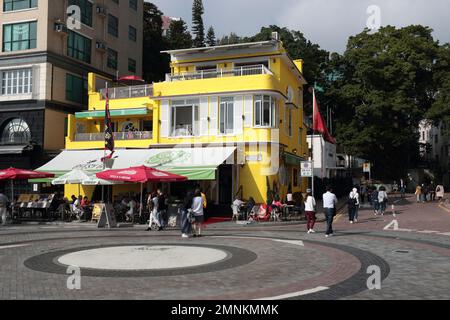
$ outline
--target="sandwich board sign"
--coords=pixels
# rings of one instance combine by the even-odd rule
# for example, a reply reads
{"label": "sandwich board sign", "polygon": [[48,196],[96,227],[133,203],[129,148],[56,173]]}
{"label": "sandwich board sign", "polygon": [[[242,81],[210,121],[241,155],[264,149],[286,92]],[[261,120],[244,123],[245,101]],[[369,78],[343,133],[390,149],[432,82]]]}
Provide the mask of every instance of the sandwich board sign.
{"label": "sandwich board sign", "polygon": [[301,162],[301,177],[311,177],[313,176],[313,172],[312,163],[311,161],[303,161],[305,162]]}
{"label": "sandwich board sign", "polygon": [[[117,222],[115,218],[114,211],[112,204],[97,204],[94,206],[92,218],[94,220],[98,220],[97,226],[98,228],[102,228],[106,227],[107,224],[109,228],[113,228],[117,227]],[[96,208],[97,205],[97,210]]]}

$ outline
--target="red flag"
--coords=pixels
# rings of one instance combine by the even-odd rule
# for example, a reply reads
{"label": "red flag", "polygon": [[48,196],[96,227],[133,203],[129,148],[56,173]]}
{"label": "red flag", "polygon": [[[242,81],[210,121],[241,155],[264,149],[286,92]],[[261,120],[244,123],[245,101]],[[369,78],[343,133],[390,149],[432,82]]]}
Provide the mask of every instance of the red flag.
{"label": "red flag", "polygon": [[320,112],[319,106],[314,93],[313,96],[313,107],[314,111],[313,112],[314,116],[313,123],[313,132],[317,132],[323,135],[324,139],[329,142],[333,144],[337,144],[335,138],[331,136],[324,122],[324,120]]}
{"label": "red flag", "polygon": [[109,97],[108,88],[106,88],[106,95],[105,116],[105,120],[104,118],[105,127],[104,131],[105,135],[105,150],[108,150],[112,152],[108,155],[102,158],[102,162],[106,159],[111,159],[112,156],[114,152],[114,140],[112,124],[110,115],[109,104]]}

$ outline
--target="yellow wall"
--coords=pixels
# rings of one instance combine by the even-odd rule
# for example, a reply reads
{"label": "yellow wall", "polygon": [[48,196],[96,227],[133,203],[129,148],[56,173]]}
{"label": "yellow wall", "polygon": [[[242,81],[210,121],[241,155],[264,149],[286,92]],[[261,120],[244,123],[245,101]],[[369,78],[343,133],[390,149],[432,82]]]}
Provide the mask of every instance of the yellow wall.
{"label": "yellow wall", "polygon": [[[219,69],[233,69],[233,62],[249,56],[260,56],[269,59],[269,68],[273,74],[228,77],[153,83],[153,99],[147,97],[127,99],[110,99],[110,109],[138,108],[147,107],[149,111],[149,115],[145,117],[128,117],[137,121],[141,119],[153,120],[153,139],[149,140],[115,141],[117,148],[145,148],[160,144],[214,143],[255,142],[270,142],[275,130],[264,128],[243,128],[243,133],[233,136],[211,135],[181,138],[160,137],[160,122],[162,111],[162,100],[171,100],[189,98],[197,98],[201,96],[216,97],[221,94],[238,95],[247,95],[255,93],[262,93],[277,97],[279,118],[281,122],[278,126],[280,143],[285,146],[283,150],[292,153],[295,149],[297,155],[302,157],[307,153],[306,134],[306,129],[302,130],[301,144],[299,144],[299,128],[303,127],[303,100],[300,88],[305,84],[303,80],[299,78],[299,74],[291,69],[296,67],[301,71],[303,67],[302,61],[294,61],[295,65],[287,62],[281,56],[286,51],[282,48],[277,52],[272,52],[268,54],[240,55],[233,50],[226,56],[209,59],[171,62],[172,74],[195,72],[195,65],[199,63],[216,64]],[[266,176],[260,171],[267,165],[263,162],[248,162],[239,169],[239,185],[243,186],[243,198],[253,196],[257,202],[265,202],[267,193],[267,187]],[[73,142],[72,137],[75,129],[74,122],[79,121],[85,121],[88,132],[101,132],[102,119],[77,120],[69,118],[69,133],[66,146],[69,149],[103,149],[103,141],[87,142]],[[92,73],[89,77],[89,110],[104,110],[105,102],[96,91],[94,84],[96,78]],[[293,103],[295,107],[292,112],[292,137],[287,136],[285,127],[287,120],[285,113],[285,102],[289,86],[293,89]],[[280,196],[285,197],[289,183],[285,186],[280,186],[278,173],[268,176],[271,190],[274,181],[279,185]],[[123,185],[112,188],[116,194],[133,190],[139,193],[139,185]],[[291,184],[293,192],[305,191],[307,184],[307,179],[298,179],[299,187],[293,187],[293,176],[291,172]],[[262,152],[264,159],[269,159],[271,150]],[[113,122],[123,122],[123,117],[112,118]],[[209,115],[211,115],[211,98],[209,99]],[[292,165],[285,168],[292,171]],[[97,125],[92,124],[97,120]]]}

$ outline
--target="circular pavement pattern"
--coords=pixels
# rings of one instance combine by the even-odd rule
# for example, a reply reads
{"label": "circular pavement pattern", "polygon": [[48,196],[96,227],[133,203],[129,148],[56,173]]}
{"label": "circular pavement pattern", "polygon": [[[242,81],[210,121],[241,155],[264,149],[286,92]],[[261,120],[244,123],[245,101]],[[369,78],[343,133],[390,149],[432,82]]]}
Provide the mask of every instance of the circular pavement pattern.
{"label": "circular pavement pattern", "polygon": [[108,270],[155,270],[184,268],[198,266],[217,262],[225,259],[229,256],[225,251],[213,248],[191,246],[188,251],[185,246],[171,245],[156,245],[150,246],[147,245],[143,246],[127,246],[100,248],[80,251],[67,254],[60,257],[56,260],[60,263],[67,266],[77,266],[81,268]]}
{"label": "circular pavement pattern", "polygon": [[[28,268],[37,271],[49,273],[66,274],[68,266],[76,266],[80,267],[82,275],[97,277],[147,277],[170,276],[202,273],[239,267],[250,263],[257,259],[257,253],[241,248],[229,246],[205,244],[200,245],[182,244],[177,243],[151,244],[146,244],[122,245],[114,244],[103,246],[84,247],[53,251],[34,256],[24,261],[24,265]],[[193,250],[205,256],[200,258],[196,255],[192,255],[196,259],[189,257]],[[162,262],[157,260],[167,253],[171,254],[164,257]],[[145,260],[138,262],[141,258]]]}

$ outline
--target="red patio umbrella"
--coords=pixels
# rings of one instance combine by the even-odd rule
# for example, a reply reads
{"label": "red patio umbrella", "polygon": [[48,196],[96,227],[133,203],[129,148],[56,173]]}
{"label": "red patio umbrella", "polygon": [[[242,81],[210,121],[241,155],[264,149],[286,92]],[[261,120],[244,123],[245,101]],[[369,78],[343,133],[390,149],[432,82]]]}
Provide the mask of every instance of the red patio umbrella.
{"label": "red patio umbrella", "polygon": [[96,176],[101,179],[113,181],[121,181],[128,182],[141,183],[140,211],[140,215],[142,215],[142,195],[143,183],[148,182],[169,182],[186,181],[187,177],[174,174],[145,166],[139,166],[137,167],[132,167],[124,169],[108,170],[102,172],[96,173]]}
{"label": "red patio umbrella", "polygon": [[140,83],[144,83],[146,81],[141,78],[141,77],[134,75],[127,75],[129,76],[124,76],[119,78],[118,81],[121,82],[125,82],[125,83],[133,85],[136,82]]}
{"label": "red patio umbrella", "polygon": [[54,174],[45,172],[40,172],[29,170],[23,169],[19,169],[11,167],[11,168],[0,170],[0,180],[10,180],[11,182],[11,202],[12,204],[14,198],[13,195],[13,180],[28,179],[49,178],[54,177]]}

